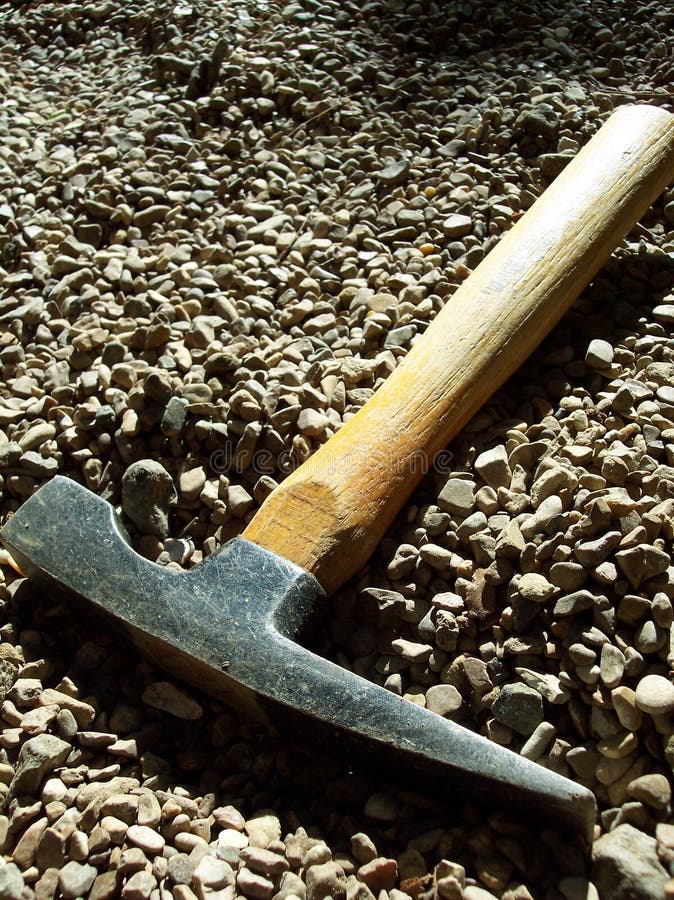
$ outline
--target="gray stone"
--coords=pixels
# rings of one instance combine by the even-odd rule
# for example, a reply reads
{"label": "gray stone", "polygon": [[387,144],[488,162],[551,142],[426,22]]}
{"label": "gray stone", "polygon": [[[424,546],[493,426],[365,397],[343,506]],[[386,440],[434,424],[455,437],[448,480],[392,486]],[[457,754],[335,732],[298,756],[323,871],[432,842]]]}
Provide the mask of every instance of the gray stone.
{"label": "gray stone", "polygon": [[63,900],[75,900],[75,898],[84,897],[90,889],[97,875],[97,871],[95,867],[88,864],[84,864],[71,860],[59,871],[59,886]]}
{"label": "gray stone", "polygon": [[167,538],[169,532],[168,513],[170,505],[176,502],[177,496],[172,477],[161,464],[153,460],[145,459],[131,464],[126,470],[122,478],[122,507],[124,512],[134,523],[142,533],[155,536],[161,539]]}
{"label": "gray stone", "polygon": [[187,419],[188,411],[188,402],[182,397],[171,397],[166,405],[161,422],[161,431],[168,436],[178,436],[183,430]]}
{"label": "gray stone", "polygon": [[500,487],[509,487],[512,475],[508,460],[506,449],[504,445],[500,444],[479,454],[474,463],[475,469],[483,480],[490,486],[496,489]]}
{"label": "gray stone", "polygon": [[602,836],[592,845],[592,863],[591,880],[596,886],[600,896],[617,900],[655,900],[663,897],[665,885],[669,879],[669,875],[658,859],[656,851],[656,839],[628,824],[623,824]]}
{"label": "gray stone", "polygon": [[18,866],[13,862],[9,862],[5,863],[0,860],[0,896],[6,900],[21,900],[24,888],[24,879]]}
{"label": "gray stone", "polygon": [[307,900],[323,900],[330,896],[335,900],[346,900],[346,876],[342,867],[333,860],[322,864],[311,866],[306,872]]}
{"label": "gray stone", "polygon": [[462,705],[462,698],[457,688],[452,685],[440,684],[431,686],[426,693],[426,707],[431,711],[445,717],[451,717],[459,711]]}
{"label": "gray stone", "polygon": [[472,221],[469,216],[456,213],[446,218],[440,225],[446,237],[450,240],[455,240],[465,236],[471,232],[472,228]]}
{"label": "gray stone", "polygon": [[43,733],[29,739],[22,745],[15,768],[15,773],[10,785],[10,796],[15,797],[25,794],[32,795],[36,794],[45,775],[62,765],[70,752],[71,748],[70,744],[53,735]]}
{"label": "gray stone", "polygon": [[462,517],[466,517],[472,512],[475,507],[475,483],[469,480],[458,478],[449,478],[438,496],[438,504],[440,508],[452,515],[456,515]]}
{"label": "gray stone", "polygon": [[389,186],[393,186],[404,183],[410,170],[410,162],[406,159],[402,159],[387,166],[376,174],[381,183]]}
{"label": "gray stone", "polygon": [[589,344],[586,352],[585,361],[591,367],[601,371],[610,368],[614,357],[614,350],[611,344],[604,340],[598,339],[594,339]]}
{"label": "gray stone", "polygon": [[527,738],[543,720],[544,716],[543,699],[538,691],[524,684],[515,683],[503,685],[497,699],[492,703],[491,712],[499,722]]}
{"label": "gray stone", "polygon": [[201,705],[182,689],[169,682],[160,681],[152,683],[145,688],[142,695],[143,702],[152,707],[163,710],[180,719],[187,720],[197,720],[204,714]]}

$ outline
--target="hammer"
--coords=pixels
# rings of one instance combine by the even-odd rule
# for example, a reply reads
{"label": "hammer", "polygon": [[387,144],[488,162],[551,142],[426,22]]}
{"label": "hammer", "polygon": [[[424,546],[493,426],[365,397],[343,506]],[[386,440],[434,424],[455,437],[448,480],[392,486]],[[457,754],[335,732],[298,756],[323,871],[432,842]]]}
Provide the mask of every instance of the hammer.
{"label": "hammer", "polygon": [[188,571],[173,571],[145,560],[131,548],[113,507],[67,477],[55,477],[32,495],[2,529],[1,536],[19,570],[51,589],[61,590],[102,611],[123,627],[140,650],[165,669],[267,724],[317,745],[374,762],[377,768],[454,796],[457,790],[475,799],[590,836],[597,811],[591,791],[314,654],[296,642],[324,595],[333,593],[363,566],[421,477],[420,455],[430,462],[541,341],[603,265],[618,244],[674,176],[674,116],[653,106],[638,105],[620,107],[454,294],[387,381],[350,421],[273,491],[242,533]]}

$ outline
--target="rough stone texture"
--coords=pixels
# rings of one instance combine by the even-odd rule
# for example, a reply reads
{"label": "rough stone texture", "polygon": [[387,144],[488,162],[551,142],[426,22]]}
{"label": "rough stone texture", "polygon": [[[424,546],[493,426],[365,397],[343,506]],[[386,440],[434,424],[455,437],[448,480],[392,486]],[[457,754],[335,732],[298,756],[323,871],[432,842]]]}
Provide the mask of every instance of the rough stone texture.
{"label": "rough stone texture", "polygon": [[125,470],[122,482],[122,505],[124,512],[143,533],[156,536],[161,539],[167,537],[169,532],[168,517],[169,506],[176,501],[177,496],[171,476],[161,464],[153,460],[141,460],[134,463]]}
{"label": "rough stone texture", "polygon": [[654,838],[645,834],[629,824],[624,824],[599,838],[592,846],[592,881],[597,887],[600,897],[610,897],[616,900],[652,900],[663,895],[664,887],[669,878],[668,874],[659,861],[656,852],[656,842]]}

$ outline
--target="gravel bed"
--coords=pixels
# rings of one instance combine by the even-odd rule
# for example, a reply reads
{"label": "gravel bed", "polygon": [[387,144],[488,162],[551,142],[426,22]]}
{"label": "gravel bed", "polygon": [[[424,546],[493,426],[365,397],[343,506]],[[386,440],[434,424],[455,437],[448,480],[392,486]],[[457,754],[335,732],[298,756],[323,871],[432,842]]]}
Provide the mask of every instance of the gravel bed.
{"label": "gravel bed", "polygon": [[[619,103],[646,100],[670,108],[674,12],[662,2],[416,2],[106,0],[90,3],[0,2],[0,509],[3,519],[57,472],[78,480],[119,507],[137,551],[166,566],[194,566],[242,528],[276,484],[366,402],[469,273]],[[333,599],[319,650],[342,665],[592,789],[601,809],[590,854],[549,823],[543,829],[354,771],[346,761],[264,734],[210,698],[167,678],[113,633],[17,576],[0,553],[0,896],[8,898],[324,900],[674,898],[674,825],[670,808],[674,755],[674,564],[674,188],[661,198],[547,340],[437,461],[359,578]]]}

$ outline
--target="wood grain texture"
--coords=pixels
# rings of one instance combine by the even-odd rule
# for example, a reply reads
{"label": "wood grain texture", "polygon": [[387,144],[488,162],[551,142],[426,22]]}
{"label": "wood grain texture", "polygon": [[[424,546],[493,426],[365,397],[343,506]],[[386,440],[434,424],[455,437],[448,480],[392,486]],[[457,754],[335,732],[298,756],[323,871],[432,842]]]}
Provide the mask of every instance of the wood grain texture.
{"label": "wood grain texture", "polygon": [[351,420],[272,493],[244,532],[244,537],[284,556],[313,573],[330,594],[362,567],[421,477],[423,455],[430,461],[541,342],[664,188],[674,179],[674,116],[656,107],[638,105],[620,107],[538,200],[510,230],[455,293],[388,380]]}

